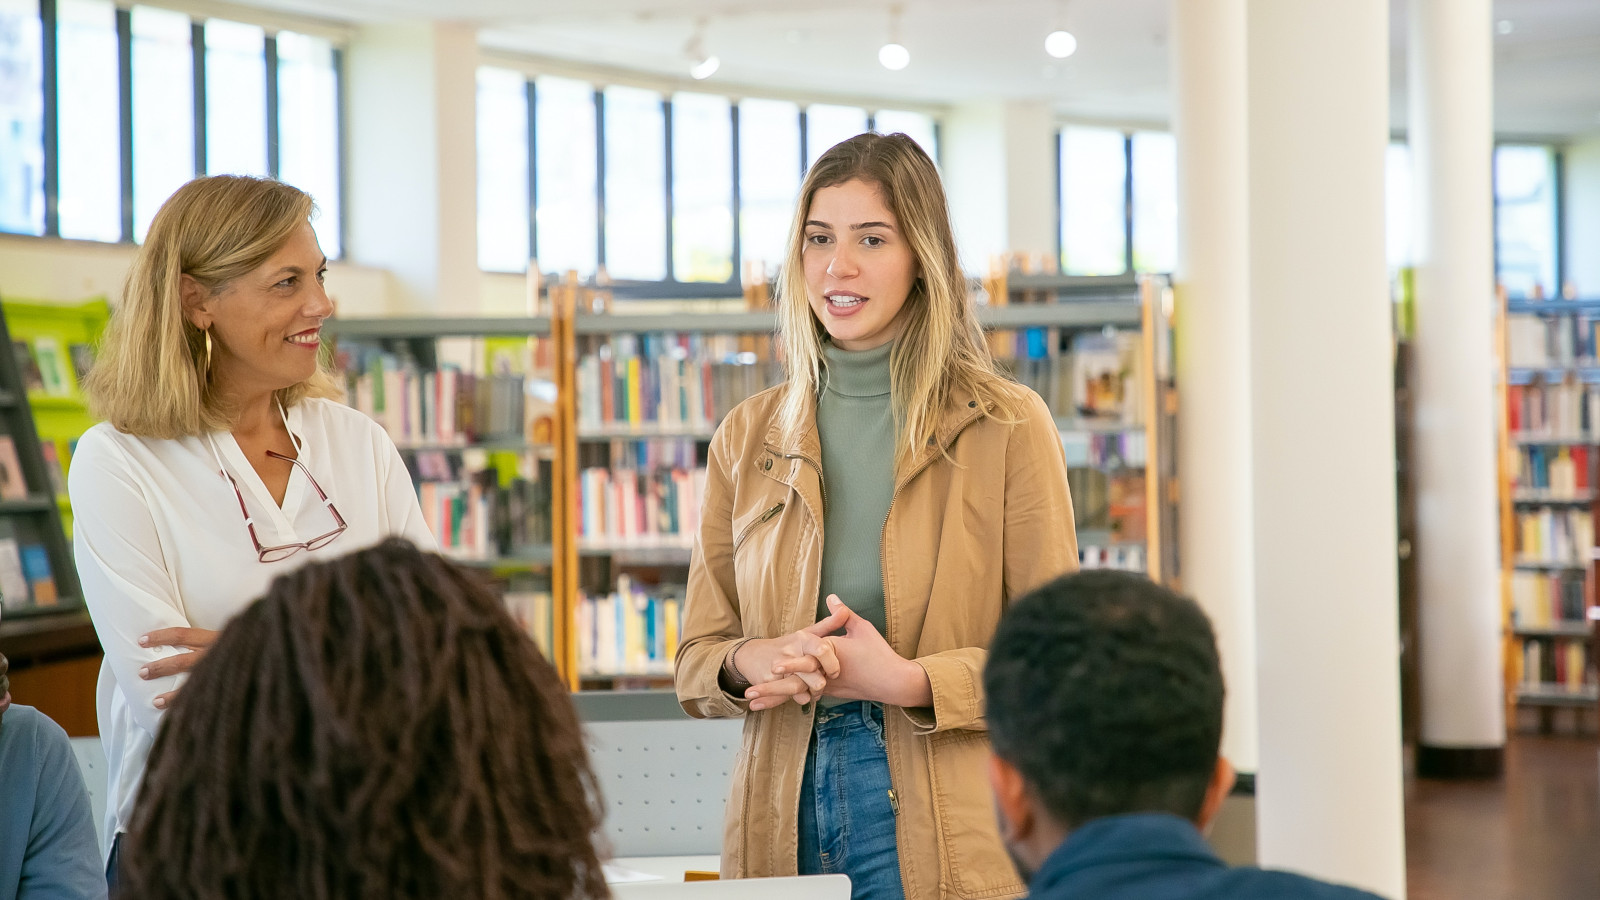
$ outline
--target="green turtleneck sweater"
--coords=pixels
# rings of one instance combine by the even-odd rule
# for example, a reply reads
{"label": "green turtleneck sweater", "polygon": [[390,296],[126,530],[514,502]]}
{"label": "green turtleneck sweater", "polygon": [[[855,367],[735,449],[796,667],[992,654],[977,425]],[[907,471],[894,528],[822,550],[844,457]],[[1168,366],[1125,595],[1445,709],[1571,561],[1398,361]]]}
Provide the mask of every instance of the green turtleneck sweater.
{"label": "green turtleneck sweater", "polygon": [[824,513],[824,541],[817,619],[827,617],[826,596],[836,593],[847,606],[883,632],[885,625],[885,603],[880,540],[894,489],[895,423],[891,407],[890,366],[892,342],[868,351],[846,351],[827,343],[824,347],[824,383],[816,409],[827,497]]}

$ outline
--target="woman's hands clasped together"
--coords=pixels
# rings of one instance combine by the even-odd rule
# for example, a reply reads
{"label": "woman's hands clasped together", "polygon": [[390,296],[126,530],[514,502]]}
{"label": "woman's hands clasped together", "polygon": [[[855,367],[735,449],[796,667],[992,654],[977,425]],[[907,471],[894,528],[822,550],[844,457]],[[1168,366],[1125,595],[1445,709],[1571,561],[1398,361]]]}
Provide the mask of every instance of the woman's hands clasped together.
{"label": "woman's hands clasped together", "polygon": [[835,594],[826,598],[831,614],[813,625],[780,639],[749,641],[738,649],[733,663],[754,684],[744,692],[752,711],[774,708],[790,700],[804,705],[824,695],[850,700],[866,700],[904,707],[929,706],[932,702],[931,686],[925,670],[920,665],[899,655],[871,623],[847,608]]}

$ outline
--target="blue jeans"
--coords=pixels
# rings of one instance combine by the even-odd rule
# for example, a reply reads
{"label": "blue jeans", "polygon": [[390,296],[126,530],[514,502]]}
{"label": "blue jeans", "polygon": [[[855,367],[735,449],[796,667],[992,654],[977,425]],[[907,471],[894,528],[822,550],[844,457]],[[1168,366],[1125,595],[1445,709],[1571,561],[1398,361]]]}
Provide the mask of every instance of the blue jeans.
{"label": "blue jeans", "polygon": [[852,900],[904,900],[896,839],[896,815],[886,749],[882,706],[873,703],[858,701],[818,710],[805,765],[800,795],[798,868],[800,875],[845,873],[852,881]]}

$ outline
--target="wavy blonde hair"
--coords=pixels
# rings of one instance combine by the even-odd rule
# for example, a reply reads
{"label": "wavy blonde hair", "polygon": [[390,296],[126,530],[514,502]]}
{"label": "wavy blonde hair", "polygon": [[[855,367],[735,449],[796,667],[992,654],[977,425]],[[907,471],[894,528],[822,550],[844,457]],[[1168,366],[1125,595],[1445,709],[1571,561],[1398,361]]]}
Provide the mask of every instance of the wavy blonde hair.
{"label": "wavy blonde hair", "polygon": [[891,352],[891,403],[897,423],[896,468],[904,467],[934,436],[941,413],[957,389],[970,393],[990,417],[1014,421],[1022,415],[1012,394],[996,388],[1010,379],[995,366],[978,324],[958,258],[945,195],[935,164],[915,141],[904,134],[861,134],[833,146],[812,165],[801,187],[778,285],[779,327],[785,350],[786,381],[778,418],[784,443],[795,443],[820,386],[826,328],[812,311],[802,260],[806,222],[814,195],[821,189],[858,179],[877,188],[913,252],[919,274],[901,312],[905,324]]}
{"label": "wavy blonde hair", "polygon": [[[188,274],[214,295],[270,259],[312,215],[315,209],[313,198],[295,187],[269,179],[226,175],[197,178],[180,187],[160,208],[126,278],[122,301],[112,313],[95,363],[83,387],[93,414],[128,434],[169,440],[233,428],[234,414],[209,375],[205,335],[183,315],[180,276]],[[307,397],[338,397],[341,393],[320,357],[317,370],[310,379],[275,393],[285,408]]]}

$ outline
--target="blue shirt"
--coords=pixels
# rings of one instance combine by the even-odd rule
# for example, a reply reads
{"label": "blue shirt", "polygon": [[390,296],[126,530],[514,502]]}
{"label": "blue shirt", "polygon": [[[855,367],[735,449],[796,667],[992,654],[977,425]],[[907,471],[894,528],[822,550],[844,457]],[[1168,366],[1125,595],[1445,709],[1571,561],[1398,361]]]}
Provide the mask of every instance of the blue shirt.
{"label": "blue shirt", "polygon": [[1192,822],[1170,814],[1144,813],[1097,818],[1075,829],[1044,863],[1030,883],[1030,900],[1239,900],[1377,900],[1376,895],[1348,887],[1332,885],[1295,874],[1248,867],[1231,868],[1215,855]]}
{"label": "blue shirt", "polygon": [[105,900],[107,889],[88,793],[67,735],[61,727],[32,707],[13,705],[0,718],[0,900]]}

